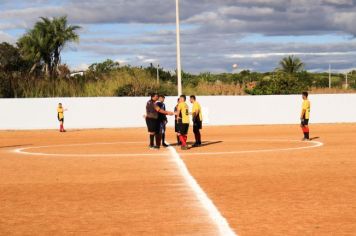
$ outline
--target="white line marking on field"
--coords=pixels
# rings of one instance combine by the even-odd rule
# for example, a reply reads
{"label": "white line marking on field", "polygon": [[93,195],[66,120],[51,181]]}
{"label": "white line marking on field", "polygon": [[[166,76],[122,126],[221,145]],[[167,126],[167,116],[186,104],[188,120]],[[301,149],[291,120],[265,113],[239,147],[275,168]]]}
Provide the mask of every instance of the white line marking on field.
{"label": "white line marking on field", "polygon": [[[196,153],[183,153],[182,155],[192,156],[201,155],[220,155],[239,154],[257,153],[264,152],[269,152],[284,151],[301,150],[306,149],[310,149],[320,147],[324,145],[322,142],[314,141],[310,141],[307,143],[312,143],[313,145],[306,146],[302,147],[286,148],[274,149],[263,149],[238,151],[222,152],[216,152]],[[297,142],[296,140],[293,141]]]}
{"label": "white line marking on field", "polygon": [[[18,154],[34,156],[42,156],[65,157],[127,157],[150,156],[166,156],[169,154],[160,152],[151,151],[155,153],[129,153],[125,154],[121,153],[107,154],[65,154],[53,153],[33,152],[26,151],[28,150],[58,147],[70,147],[103,145],[124,144],[143,144],[146,142],[113,142],[111,143],[95,143],[73,144],[51,145],[45,146],[27,147],[15,149],[11,151]],[[183,153],[180,155],[189,156],[195,156],[204,155],[206,156],[217,155],[246,154],[251,153],[274,152],[283,151],[288,151],[308,149],[317,148],[325,145],[321,142],[316,141],[304,142],[299,140],[265,139],[252,139],[247,141],[255,141],[268,142],[272,141],[281,142],[293,142],[313,144],[308,146],[289,148],[282,148],[246,150],[239,151],[219,152],[205,152]],[[247,140],[231,140],[225,142],[239,142]]]}
{"label": "white line marking on field", "polygon": [[[225,236],[238,236],[232,229],[225,218],[221,214],[217,208],[190,173],[184,162],[180,157],[177,151],[173,147],[169,147],[170,154],[168,153],[158,153],[118,154],[62,154],[34,152],[27,152],[26,150],[57,147],[72,147],[85,146],[102,145],[125,144],[142,144],[145,142],[113,142],[111,143],[95,143],[73,144],[52,145],[44,146],[28,147],[13,149],[12,152],[23,155],[42,156],[71,157],[122,157],[145,156],[171,156],[177,165],[180,172],[189,186],[191,188],[202,205],[207,211],[209,215],[217,227],[221,235]],[[211,155],[240,154],[270,152],[287,151],[309,149],[320,147],[324,145],[322,142],[314,141],[302,142],[312,144],[307,146],[291,148],[270,149],[250,150],[241,151],[219,152],[193,153],[183,153],[184,156]],[[253,139],[249,140],[230,140],[225,142],[257,141],[266,142],[274,141],[279,142],[301,142],[300,140],[270,139]]]}
{"label": "white line marking on field", "polygon": [[195,194],[197,198],[208,213],[211,218],[218,228],[220,235],[225,236],[238,236],[229,225],[227,221],[222,215],[212,201],[207,195],[194,178],[190,173],[184,162],[180,157],[175,148],[170,146],[168,148],[174,161],[177,165],[180,172],[189,186]]}

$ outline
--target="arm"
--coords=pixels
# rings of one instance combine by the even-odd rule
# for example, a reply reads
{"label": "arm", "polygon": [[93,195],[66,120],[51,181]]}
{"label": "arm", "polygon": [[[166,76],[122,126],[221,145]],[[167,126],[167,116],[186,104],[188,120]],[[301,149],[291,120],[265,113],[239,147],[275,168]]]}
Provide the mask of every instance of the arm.
{"label": "arm", "polygon": [[176,117],[177,116],[176,120],[178,121],[178,120],[182,118],[180,117],[179,116],[179,115],[181,111],[181,110],[178,105],[176,112],[175,113]]}
{"label": "arm", "polygon": [[159,106],[155,106],[155,110],[160,113],[166,115],[171,115],[169,116],[174,115],[174,113],[169,111],[165,111],[160,108]]}
{"label": "arm", "polygon": [[193,118],[196,118],[197,117],[199,113],[195,110],[194,110],[189,114],[193,116]]}
{"label": "arm", "polygon": [[302,120],[305,116],[306,112],[306,109],[302,109],[301,115],[300,119]]}
{"label": "arm", "polygon": [[199,115],[200,111],[199,107],[193,106],[192,112],[190,113],[193,117],[194,120],[198,115]]}

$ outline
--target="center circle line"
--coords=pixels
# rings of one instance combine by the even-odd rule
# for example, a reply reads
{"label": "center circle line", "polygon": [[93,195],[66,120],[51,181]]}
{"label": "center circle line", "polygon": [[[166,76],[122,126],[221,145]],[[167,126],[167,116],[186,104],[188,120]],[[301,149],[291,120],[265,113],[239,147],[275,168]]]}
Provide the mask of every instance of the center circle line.
{"label": "center circle line", "polygon": [[[149,156],[166,156],[170,154],[168,152],[145,153],[130,153],[124,154],[125,153],[102,154],[72,154],[68,153],[62,154],[55,153],[33,152],[27,151],[29,150],[45,148],[58,147],[67,147],[84,146],[101,145],[124,144],[142,144],[146,142],[104,142],[102,143],[94,143],[72,144],[50,145],[45,146],[29,147],[19,148],[12,150],[12,152],[23,155],[40,156],[68,157],[126,157]],[[325,145],[321,142],[317,141],[311,141],[307,143],[312,144],[307,146],[287,148],[274,148],[268,149],[246,150],[237,151],[217,152],[196,152],[192,153],[186,152],[180,152],[179,154],[183,156],[200,156],[222,155],[241,154],[258,153],[269,152],[290,151],[308,149],[317,148]],[[298,140],[274,139],[250,139],[246,140],[229,140],[225,142],[259,141],[260,142],[268,142],[272,141],[279,142],[295,142],[306,143]]]}

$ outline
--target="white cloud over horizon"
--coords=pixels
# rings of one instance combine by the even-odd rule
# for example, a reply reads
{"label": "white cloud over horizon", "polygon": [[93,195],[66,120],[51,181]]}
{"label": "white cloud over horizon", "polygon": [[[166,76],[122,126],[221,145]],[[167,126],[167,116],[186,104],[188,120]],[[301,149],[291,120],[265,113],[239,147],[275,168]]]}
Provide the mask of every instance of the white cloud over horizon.
{"label": "white cloud over horizon", "polygon": [[[299,56],[306,62],[308,70],[319,70],[331,63],[337,71],[355,67],[356,37],[356,0],[181,0],[182,44],[183,68],[188,71],[197,73],[205,71],[218,72],[231,71],[231,64],[238,63],[241,67],[259,71],[271,71],[278,65],[278,61],[281,57],[291,54]],[[158,63],[170,70],[175,69],[175,6],[173,1],[115,0],[98,1],[90,0],[65,0],[61,2],[50,0],[35,0],[30,2],[19,0],[2,0],[0,4],[0,40],[14,43],[20,34],[33,26],[40,16],[54,17],[67,14],[71,24],[82,25],[80,45],[72,44],[65,50],[64,60],[73,68],[80,68],[85,65],[108,58],[121,58],[126,63],[137,65],[146,65],[150,63]],[[284,36],[286,40],[276,39]],[[260,40],[252,40],[257,36]]]}

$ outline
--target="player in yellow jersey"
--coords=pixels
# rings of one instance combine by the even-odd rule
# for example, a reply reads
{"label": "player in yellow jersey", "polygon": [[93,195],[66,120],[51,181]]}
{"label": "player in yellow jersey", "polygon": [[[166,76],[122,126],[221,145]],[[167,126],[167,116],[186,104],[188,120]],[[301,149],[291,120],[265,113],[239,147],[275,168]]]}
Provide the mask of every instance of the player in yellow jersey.
{"label": "player in yellow jersey", "polygon": [[177,141],[177,145],[180,146],[181,144],[180,138],[179,137],[178,122],[178,116],[177,112],[180,101],[180,100],[178,97],[177,103],[174,109],[175,117],[175,130]]}
{"label": "player in yellow jersey", "polygon": [[309,133],[310,132],[309,128],[310,110],[310,102],[308,99],[308,92],[303,92],[302,95],[303,101],[302,106],[302,110],[300,118],[301,120],[301,127],[304,134],[303,142],[304,141],[308,141],[310,140]]}
{"label": "player in yellow jersey", "polygon": [[185,95],[181,95],[179,99],[179,103],[177,109],[177,113],[178,117],[177,124],[178,128],[179,138],[181,142],[181,146],[182,150],[186,150],[188,149],[187,142],[187,136],[189,128],[189,122],[190,124],[189,117],[189,108],[187,104],[186,103],[186,97]]}
{"label": "player in yellow jersey", "polygon": [[60,123],[60,130],[58,131],[62,132],[66,132],[64,128],[64,111],[67,111],[67,109],[64,109],[61,102],[60,104],[59,102],[57,110],[57,116],[58,120]]}
{"label": "player in yellow jersey", "polygon": [[192,113],[193,126],[193,130],[195,137],[195,145],[194,143],[193,147],[198,147],[202,145],[201,136],[200,130],[202,129],[202,123],[203,119],[202,114],[202,110],[200,104],[196,101],[196,97],[195,95],[191,95],[190,98],[190,102],[193,104]]}

